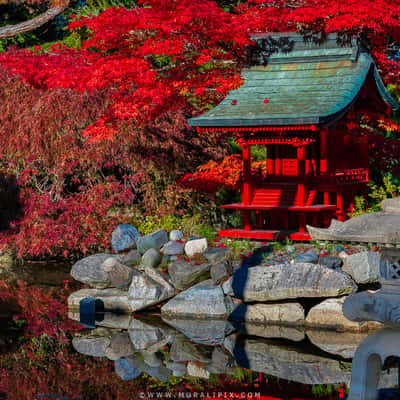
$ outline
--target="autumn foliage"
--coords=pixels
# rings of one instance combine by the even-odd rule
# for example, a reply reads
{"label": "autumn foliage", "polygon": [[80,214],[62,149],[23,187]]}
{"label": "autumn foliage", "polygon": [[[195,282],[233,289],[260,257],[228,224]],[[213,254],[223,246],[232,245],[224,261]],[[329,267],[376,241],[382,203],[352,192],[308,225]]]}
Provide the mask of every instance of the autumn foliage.
{"label": "autumn foliage", "polygon": [[[220,162],[227,154],[225,139],[215,134],[202,135],[189,128],[185,120],[216,105],[228,92],[241,84],[240,71],[244,64],[246,44],[250,46],[249,33],[272,31],[299,31],[307,35],[321,36],[324,32],[339,31],[345,37],[350,34],[369,45],[386,84],[392,84],[394,94],[399,92],[399,62],[389,56],[400,38],[400,1],[368,1],[255,0],[242,3],[231,13],[224,11],[215,2],[199,0],[143,0],[133,9],[110,8],[96,16],[82,17],[71,16],[68,32],[79,38],[79,44],[71,48],[61,42],[44,51],[40,46],[27,50],[11,49],[0,55],[0,149],[2,174],[14,174],[19,185],[24,216],[2,235],[2,243],[16,251],[21,256],[66,256],[89,252],[98,247],[108,247],[110,230],[119,222],[124,222],[123,211],[131,207],[154,213],[182,212],[194,206],[199,200],[188,187],[215,189],[221,185],[234,188],[240,183],[240,159],[233,155]],[[199,165],[203,165],[195,175],[187,175]]]}

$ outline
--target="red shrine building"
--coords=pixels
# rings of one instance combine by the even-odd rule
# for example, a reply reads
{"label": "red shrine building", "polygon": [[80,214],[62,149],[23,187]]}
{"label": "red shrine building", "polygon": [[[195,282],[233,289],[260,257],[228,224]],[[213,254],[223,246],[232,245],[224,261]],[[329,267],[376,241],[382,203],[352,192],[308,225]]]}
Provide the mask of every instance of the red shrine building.
{"label": "red shrine building", "polygon": [[[366,137],[353,135],[348,128],[348,122],[359,118],[362,112],[371,111],[387,114],[398,110],[399,104],[387,92],[371,56],[356,39],[341,43],[337,34],[329,34],[322,40],[306,40],[298,33],[256,34],[252,38],[256,44],[249,54],[249,66],[241,72],[245,83],[239,88],[230,92],[223,101],[210,111],[189,120],[190,125],[205,133],[216,130],[232,133],[242,148],[243,156],[243,184],[240,203],[226,204],[223,208],[241,211],[243,228],[221,230],[220,236],[240,238],[310,240],[306,225],[327,227],[333,217],[342,222],[353,209],[355,195],[365,195],[367,183],[369,179],[368,146]],[[266,147],[266,175],[251,169],[252,149],[254,145]]]}

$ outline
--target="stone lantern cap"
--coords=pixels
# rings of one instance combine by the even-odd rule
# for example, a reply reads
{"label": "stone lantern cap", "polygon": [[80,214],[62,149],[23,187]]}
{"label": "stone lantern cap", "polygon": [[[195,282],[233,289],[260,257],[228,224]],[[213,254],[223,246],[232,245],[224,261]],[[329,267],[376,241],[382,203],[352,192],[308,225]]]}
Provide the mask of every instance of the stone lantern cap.
{"label": "stone lantern cap", "polygon": [[388,245],[388,247],[400,247],[400,197],[383,200],[381,205],[382,211],[366,214],[352,218],[344,222],[333,220],[328,228],[318,228],[307,225],[307,229],[310,235],[313,240],[347,241],[349,242],[374,243],[384,245]]}

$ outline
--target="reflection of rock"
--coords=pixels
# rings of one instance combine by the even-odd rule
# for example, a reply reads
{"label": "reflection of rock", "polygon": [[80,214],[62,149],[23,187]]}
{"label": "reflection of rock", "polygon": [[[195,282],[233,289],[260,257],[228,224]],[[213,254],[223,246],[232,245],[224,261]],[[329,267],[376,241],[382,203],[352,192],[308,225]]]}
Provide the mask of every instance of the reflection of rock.
{"label": "reflection of rock", "polygon": [[356,282],[360,284],[373,283],[379,281],[380,273],[380,254],[376,252],[363,251],[365,252],[362,252],[350,255],[347,256],[344,262],[343,271],[349,273]]}
{"label": "reflection of rock", "polygon": [[209,379],[210,375],[210,373],[207,369],[207,365],[202,365],[198,363],[195,363],[191,361],[189,361],[187,365],[187,374],[190,376],[206,379]]}
{"label": "reflection of rock", "polygon": [[382,202],[382,207],[383,211],[379,212],[371,213],[352,218],[344,222],[341,222],[333,220],[330,227],[326,229],[306,226],[313,240],[330,240],[380,243],[395,244],[400,242],[400,215],[399,198],[394,199],[388,199]]}
{"label": "reflection of rock", "polygon": [[300,341],[305,338],[305,334],[303,330],[293,327],[289,327],[281,325],[270,325],[251,323],[243,323],[239,325],[235,325],[241,333],[251,336],[255,336],[263,338],[278,338],[287,339],[293,341]]}
{"label": "reflection of rock", "polygon": [[167,343],[171,338],[171,331],[166,325],[166,328],[145,323],[136,319],[132,318],[128,331],[133,347],[135,351],[146,350],[151,351],[148,349],[152,348],[154,352]]}
{"label": "reflection of rock", "polygon": [[129,362],[131,366],[148,374],[156,379],[163,382],[167,382],[170,378],[171,374],[171,370],[170,370],[163,365],[159,365],[155,367],[152,367],[145,363],[144,360],[140,359],[138,353],[137,355],[126,357]]}
{"label": "reflection of rock", "polygon": [[146,274],[135,270],[133,276],[129,290],[129,303],[132,311],[140,310],[149,306],[157,304],[171,297],[175,294],[175,289],[163,278],[159,272],[151,268],[147,268],[146,271],[151,273],[151,277],[147,272]]}
{"label": "reflection of rock", "polygon": [[113,257],[119,259],[119,257],[111,254],[99,253],[101,254],[95,254],[84,258],[80,260],[74,264],[71,270],[71,274],[74,279],[93,287],[100,289],[109,287],[111,284],[108,273],[103,269],[103,263],[107,258]]}
{"label": "reflection of rock", "polygon": [[231,335],[225,339],[225,346],[234,356],[239,365],[246,368],[284,379],[305,384],[317,384],[340,383],[348,382],[349,376],[341,367],[344,364],[331,359],[301,352],[294,347],[278,345],[265,341],[260,340],[246,339],[239,336]]}
{"label": "reflection of rock", "polygon": [[[127,330],[129,327],[131,315],[127,314],[118,314],[110,312],[104,312],[106,313],[99,314],[95,316],[94,322],[96,326],[104,327],[106,328],[123,329]],[[68,318],[80,322],[80,315],[79,310],[74,310],[68,309]]]}
{"label": "reflection of rock", "polygon": [[211,362],[207,368],[209,372],[217,374],[222,374],[226,373],[228,368],[234,366],[235,364],[234,358],[232,356],[224,347],[215,347],[212,356]]}
{"label": "reflection of rock", "polygon": [[298,264],[280,264],[267,267],[263,266],[247,268],[247,270],[239,269],[228,281],[223,284],[225,294],[242,299],[247,302],[262,302],[276,300],[284,300],[302,297],[334,297],[350,293],[355,291],[357,287],[348,275],[322,266],[309,263],[300,263]]}
{"label": "reflection of rock", "polygon": [[249,305],[245,304],[240,305],[229,315],[229,319],[234,321],[267,324],[280,324],[295,325],[297,326],[304,323],[305,316],[303,307],[298,303],[292,303],[264,304],[253,304]]}
{"label": "reflection of rock", "polygon": [[211,280],[206,280],[208,281],[201,282],[180,293],[163,306],[161,309],[162,314],[167,315],[174,315],[184,317],[195,317],[218,318],[225,318],[228,314],[222,289],[218,286],[214,286]]}
{"label": "reflection of rock", "polygon": [[211,359],[211,355],[212,347],[199,345],[188,340],[185,336],[181,335],[176,335],[170,349],[170,357],[173,361],[177,362],[196,361],[209,363]]}
{"label": "reflection of rock", "polygon": [[379,327],[379,325],[372,323],[360,323],[349,319],[343,314],[342,307],[347,297],[342,297],[340,298],[328,299],[313,307],[309,312],[306,319],[306,325],[312,327],[351,331],[356,332],[368,329],[375,329]]}
{"label": "reflection of rock", "polygon": [[213,345],[222,344],[226,335],[232,328],[228,322],[224,320],[200,320],[194,321],[189,319],[169,318],[162,317],[164,321],[182,333],[187,337],[194,342],[202,344]]}
{"label": "reflection of rock", "polygon": [[76,334],[72,341],[72,345],[77,352],[94,357],[104,357],[106,349],[108,348],[111,342],[112,332],[104,328],[97,328],[87,333],[80,333]]}
{"label": "reflection of rock", "polygon": [[364,333],[342,332],[344,333],[326,330],[307,330],[307,336],[313,344],[326,352],[343,357],[348,359],[353,357],[357,347],[361,342],[368,335]]}
{"label": "reflection of rock", "polygon": [[174,376],[176,376],[178,377],[186,375],[187,371],[187,368],[185,363],[182,363],[170,361],[166,363],[166,367],[172,371]]}
{"label": "reflection of rock", "polygon": [[103,302],[105,311],[122,312],[131,312],[131,308],[128,299],[128,292],[120,289],[112,288],[111,288],[101,290],[97,289],[82,289],[72,293],[68,298],[68,305],[69,309],[74,310],[79,310],[79,304],[81,300],[87,297],[93,297],[94,299],[98,299]]}
{"label": "reflection of rock", "polygon": [[400,296],[397,292],[396,294],[387,293],[383,290],[379,290],[373,293],[368,291],[354,294],[348,297],[343,304],[343,312],[346,317],[354,321],[376,321],[387,324],[400,326]]}
{"label": "reflection of rock", "polygon": [[384,328],[368,336],[358,347],[352,362],[352,369],[350,389],[348,397],[348,400],[372,400],[377,399],[378,395],[377,389],[382,367],[386,360],[390,357],[400,357],[400,329]]}
{"label": "reflection of rock", "polygon": [[119,358],[121,359],[115,360],[115,371],[116,373],[121,379],[126,380],[134,379],[138,377],[142,372],[141,370],[132,366],[128,359],[124,358]]}
{"label": "reflection of rock", "polygon": [[129,336],[127,332],[122,332],[116,334],[112,337],[109,345],[105,351],[105,355],[108,359],[113,360],[117,360],[120,358],[134,354],[134,349],[131,341]]}

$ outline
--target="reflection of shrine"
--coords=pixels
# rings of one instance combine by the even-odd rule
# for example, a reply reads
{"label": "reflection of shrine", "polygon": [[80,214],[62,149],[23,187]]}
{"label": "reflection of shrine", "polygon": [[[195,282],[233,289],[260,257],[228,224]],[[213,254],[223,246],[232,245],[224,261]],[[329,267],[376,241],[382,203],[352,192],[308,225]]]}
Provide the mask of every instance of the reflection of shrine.
{"label": "reflection of shrine", "polygon": [[[347,400],[376,400],[386,398],[400,399],[400,390],[386,390],[382,389],[378,392],[378,387],[382,369],[385,364],[397,362],[397,366],[400,355],[400,329],[384,328],[368,336],[360,345],[357,350],[353,359],[350,390]],[[385,396],[385,392],[390,392],[390,398],[389,395]]]}
{"label": "reflection of shrine", "polygon": [[[365,137],[353,137],[346,122],[354,121],[364,109],[383,113],[399,107],[386,91],[371,56],[355,42],[343,46],[338,44],[336,35],[329,35],[323,43],[305,42],[300,35],[294,33],[254,35],[256,44],[250,67],[242,72],[245,82],[239,89],[230,92],[228,96],[212,110],[188,121],[206,134],[210,131],[223,131],[233,133],[243,150],[243,185],[241,202],[222,206],[228,209],[238,210],[242,213],[243,229],[229,229],[218,232],[222,236],[267,239],[286,237],[295,240],[309,239],[305,224],[326,227],[333,216],[340,221],[344,221],[354,205],[355,194],[363,194],[368,180],[368,145]],[[251,169],[251,146],[266,146],[266,176],[262,177]]]}

